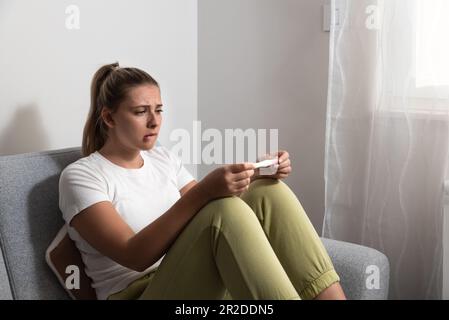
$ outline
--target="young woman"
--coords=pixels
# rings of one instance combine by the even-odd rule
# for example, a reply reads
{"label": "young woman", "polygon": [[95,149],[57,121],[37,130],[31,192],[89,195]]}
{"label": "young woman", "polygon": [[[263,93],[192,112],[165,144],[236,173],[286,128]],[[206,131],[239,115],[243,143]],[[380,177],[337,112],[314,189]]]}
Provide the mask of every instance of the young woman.
{"label": "young woman", "polygon": [[251,163],[225,165],[213,171],[197,183],[176,156],[166,148],[155,145],[162,123],[162,105],[159,85],[149,74],[136,68],[122,68],[115,63],[101,67],[95,74],[91,86],[91,108],[84,130],[82,148],[84,157],[66,167],[62,172],[59,183],[60,195],[59,205],[69,229],[69,234],[80,250],[86,269],[99,299],[263,299],[345,299],[344,294],[339,284],[339,278],[325,249],[296,196],[281,179],[287,177],[291,170],[289,156],[286,151],[280,151],[278,170],[273,176],[260,176]]}

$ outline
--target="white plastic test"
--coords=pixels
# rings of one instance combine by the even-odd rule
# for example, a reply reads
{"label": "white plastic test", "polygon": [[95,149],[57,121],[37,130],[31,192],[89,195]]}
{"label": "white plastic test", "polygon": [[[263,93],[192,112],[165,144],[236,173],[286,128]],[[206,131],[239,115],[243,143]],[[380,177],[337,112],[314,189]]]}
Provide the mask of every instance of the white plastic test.
{"label": "white plastic test", "polygon": [[255,169],[267,167],[278,164],[278,159],[276,158],[274,159],[267,159],[253,164]]}

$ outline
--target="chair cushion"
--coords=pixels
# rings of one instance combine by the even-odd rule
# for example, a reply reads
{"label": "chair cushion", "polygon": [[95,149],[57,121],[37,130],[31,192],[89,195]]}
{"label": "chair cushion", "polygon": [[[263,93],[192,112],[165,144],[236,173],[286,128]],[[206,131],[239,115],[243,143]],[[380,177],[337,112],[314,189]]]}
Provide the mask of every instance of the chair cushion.
{"label": "chair cushion", "polygon": [[[342,241],[334,240],[326,238],[321,238],[324,245],[333,263],[336,270],[340,277],[342,286],[348,299],[353,300],[381,300],[388,299],[390,275],[390,267],[388,258],[381,252],[373,248]],[[379,276],[379,288],[371,287],[366,284],[372,276]],[[375,268],[376,274],[373,273],[373,267]]]}
{"label": "chair cushion", "polygon": [[6,267],[4,263],[3,254],[0,248],[0,300],[8,300],[12,299],[8,276],[6,271]]}
{"label": "chair cushion", "polygon": [[68,165],[81,157],[80,147],[73,148],[0,157],[0,243],[10,284],[12,299],[71,299],[64,289],[63,289],[45,261],[45,252],[51,242],[64,223],[58,204],[58,186],[60,173]]}
{"label": "chair cushion", "polygon": [[95,291],[91,286],[91,280],[84,271],[84,264],[79,251],[75,244],[71,239],[68,234],[66,225],[64,225],[51,243],[46,252],[46,260],[51,269],[55,274],[60,284],[67,292],[72,299],[81,300],[93,300],[97,299]]}

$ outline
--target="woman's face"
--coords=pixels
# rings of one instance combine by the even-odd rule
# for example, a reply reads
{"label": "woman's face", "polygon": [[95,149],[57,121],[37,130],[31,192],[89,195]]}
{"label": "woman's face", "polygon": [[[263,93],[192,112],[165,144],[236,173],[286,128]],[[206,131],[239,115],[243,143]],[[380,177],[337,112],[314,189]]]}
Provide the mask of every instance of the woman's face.
{"label": "woman's face", "polygon": [[149,150],[155,145],[161,125],[162,119],[162,105],[159,87],[152,85],[142,85],[133,88],[128,91],[127,97],[119,106],[116,113],[111,114],[113,121],[113,128],[109,128],[109,133],[114,135],[116,141],[126,148],[132,149]]}

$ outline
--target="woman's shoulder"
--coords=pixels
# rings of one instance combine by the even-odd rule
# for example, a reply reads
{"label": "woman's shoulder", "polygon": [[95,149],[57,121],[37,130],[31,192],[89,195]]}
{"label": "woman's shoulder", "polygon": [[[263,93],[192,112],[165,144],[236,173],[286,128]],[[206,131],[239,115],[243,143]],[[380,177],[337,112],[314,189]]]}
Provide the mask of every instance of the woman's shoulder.
{"label": "woman's shoulder", "polygon": [[61,176],[76,175],[87,175],[96,176],[98,173],[98,167],[99,163],[97,158],[94,152],[88,156],[83,157],[71,163],[64,168],[61,173]]}

